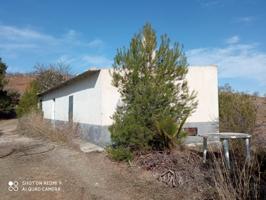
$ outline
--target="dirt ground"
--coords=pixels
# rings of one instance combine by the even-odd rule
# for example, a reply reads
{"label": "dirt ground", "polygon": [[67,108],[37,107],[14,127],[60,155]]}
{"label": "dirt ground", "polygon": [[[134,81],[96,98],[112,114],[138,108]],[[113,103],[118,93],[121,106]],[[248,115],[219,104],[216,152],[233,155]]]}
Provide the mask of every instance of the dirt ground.
{"label": "dirt ground", "polygon": [[0,121],[0,200],[16,199],[23,200],[42,200],[46,199],[49,200],[60,199],[69,200],[102,199],[126,200],[129,199],[187,199],[181,196],[176,190],[172,189],[157,181],[149,172],[142,170],[137,167],[130,167],[126,164],[112,162],[109,158],[107,158],[105,153],[91,153],[85,154],[69,147],[41,140],[30,138],[17,134],[16,128],[17,124],[17,120],[10,120],[6,121]]}

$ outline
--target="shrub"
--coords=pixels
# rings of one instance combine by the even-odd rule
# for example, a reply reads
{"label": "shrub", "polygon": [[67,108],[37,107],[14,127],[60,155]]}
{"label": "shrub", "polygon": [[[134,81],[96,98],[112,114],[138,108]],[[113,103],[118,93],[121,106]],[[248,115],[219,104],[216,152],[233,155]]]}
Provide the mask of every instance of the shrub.
{"label": "shrub", "polygon": [[2,118],[6,118],[15,117],[15,108],[18,103],[19,95],[18,93],[14,91],[10,91],[5,89],[5,86],[7,83],[8,82],[5,77],[6,75],[7,65],[3,62],[2,61],[1,57],[0,60],[0,119]]}
{"label": "shrub", "polygon": [[255,129],[256,115],[256,107],[251,96],[247,94],[234,91],[229,85],[225,85],[227,86],[220,88],[219,93],[219,128],[221,132],[236,132],[253,133],[254,127]]}
{"label": "shrub", "polygon": [[37,85],[36,81],[32,81],[29,88],[28,88],[22,96],[16,109],[16,112],[18,117],[22,117],[24,114],[28,114],[29,113],[38,111],[38,97],[37,95],[39,90]]}
{"label": "shrub", "polygon": [[156,122],[156,126],[158,131],[160,134],[160,138],[162,138],[163,147],[161,148],[165,147],[169,149],[173,148],[174,147],[183,141],[181,140],[187,136],[186,132],[182,131],[182,128],[186,120],[186,118],[184,118],[182,122],[178,123],[172,118],[166,117],[166,118]]}
{"label": "shrub", "polygon": [[157,46],[156,34],[150,24],[146,24],[138,35],[136,35],[132,38],[129,49],[124,48],[117,51],[114,61],[114,70],[112,74],[113,78],[113,85],[117,87],[121,95],[123,104],[118,107],[113,117],[114,123],[110,128],[112,142],[117,146],[123,146],[131,150],[156,149],[163,149],[171,146],[172,140],[175,140],[175,137],[170,137],[166,140],[164,139],[165,135],[156,127],[156,123],[161,121],[166,118],[174,119],[180,125],[192,113],[196,106],[195,97],[195,92],[190,93],[185,78],[187,71],[187,64],[185,56],[180,45],[176,43],[172,45],[169,38],[165,35],[162,35],[160,45]]}
{"label": "shrub", "polygon": [[19,93],[12,91],[0,90],[0,119],[3,118],[11,118],[16,116],[16,114],[15,110],[17,105],[19,101]]}
{"label": "shrub", "polygon": [[119,146],[119,147],[114,148],[112,147],[107,148],[107,151],[111,158],[117,161],[129,161],[133,159],[133,155],[131,151],[127,148]]}

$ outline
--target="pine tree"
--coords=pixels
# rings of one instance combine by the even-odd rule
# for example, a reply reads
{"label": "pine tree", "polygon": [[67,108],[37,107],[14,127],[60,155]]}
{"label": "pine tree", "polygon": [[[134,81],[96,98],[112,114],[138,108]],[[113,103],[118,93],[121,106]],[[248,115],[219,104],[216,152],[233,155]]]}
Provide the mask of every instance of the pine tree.
{"label": "pine tree", "polygon": [[185,77],[188,72],[186,58],[181,47],[178,43],[174,43],[172,47],[170,41],[167,35],[161,36],[160,44],[158,46],[156,35],[150,24],[146,24],[139,33],[132,38],[129,49],[123,48],[118,50],[114,60],[112,76],[113,76],[113,85],[117,87],[121,95],[123,104],[118,107],[113,117],[114,123],[110,128],[111,136],[114,146],[121,146],[132,149],[154,148],[161,149],[169,146],[165,141],[163,136],[156,126],[157,123],[167,118],[172,118],[177,124],[182,124],[193,111],[197,105],[194,92],[189,92]]}
{"label": "pine tree", "polygon": [[15,108],[18,103],[19,98],[19,94],[17,92],[13,91],[9,91],[5,89],[5,85],[7,84],[6,75],[7,65],[3,62],[1,58],[0,59],[0,119],[3,118],[15,117]]}
{"label": "pine tree", "polygon": [[0,90],[3,90],[4,86],[6,83],[5,77],[7,68],[7,65],[3,62],[2,61],[1,57],[0,60]]}
{"label": "pine tree", "polygon": [[39,86],[36,80],[33,80],[30,84],[30,85],[22,96],[16,109],[16,112],[18,117],[22,117],[25,114],[27,114],[31,112],[37,112],[38,110],[38,96],[37,96],[39,92]]}

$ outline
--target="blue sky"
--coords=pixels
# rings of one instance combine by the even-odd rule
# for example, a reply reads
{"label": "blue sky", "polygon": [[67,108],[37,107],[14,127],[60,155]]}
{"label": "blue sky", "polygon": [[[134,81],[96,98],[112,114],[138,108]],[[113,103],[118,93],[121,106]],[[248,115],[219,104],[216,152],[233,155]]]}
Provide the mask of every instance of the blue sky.
{"label": "blue sky", "polygon": [[30,72],[36,63],[51,63],[63,61],[71,65],[73,73],[80,73],[92,66],[101,67],[111,66],[116,49],[128,45],[131,38],[146,22],[150,22],[159,34],[167,33],[173,42],[177,41],[183,44],[190,65],[218,64],[220,86],[228,82],[234,89],[251,92],[258,91],[262,94],[266,93],[266,0],[192,0],[188,1],[160,0],[115,0],[111,1],[105,0],[90,1],[74,0],[10,0],[1,2],[0,7],[0,56],[9,65],[8,72]]}

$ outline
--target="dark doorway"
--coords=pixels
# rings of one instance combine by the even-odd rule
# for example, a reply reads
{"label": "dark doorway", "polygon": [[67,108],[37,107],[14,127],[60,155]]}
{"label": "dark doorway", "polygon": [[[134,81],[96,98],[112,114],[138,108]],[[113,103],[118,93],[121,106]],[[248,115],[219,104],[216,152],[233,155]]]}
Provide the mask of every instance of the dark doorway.
{"label": "dark doorway", "polygon": [[73,96],[69,96],[69,103],[68,118],[69,122],[73,122]]}

